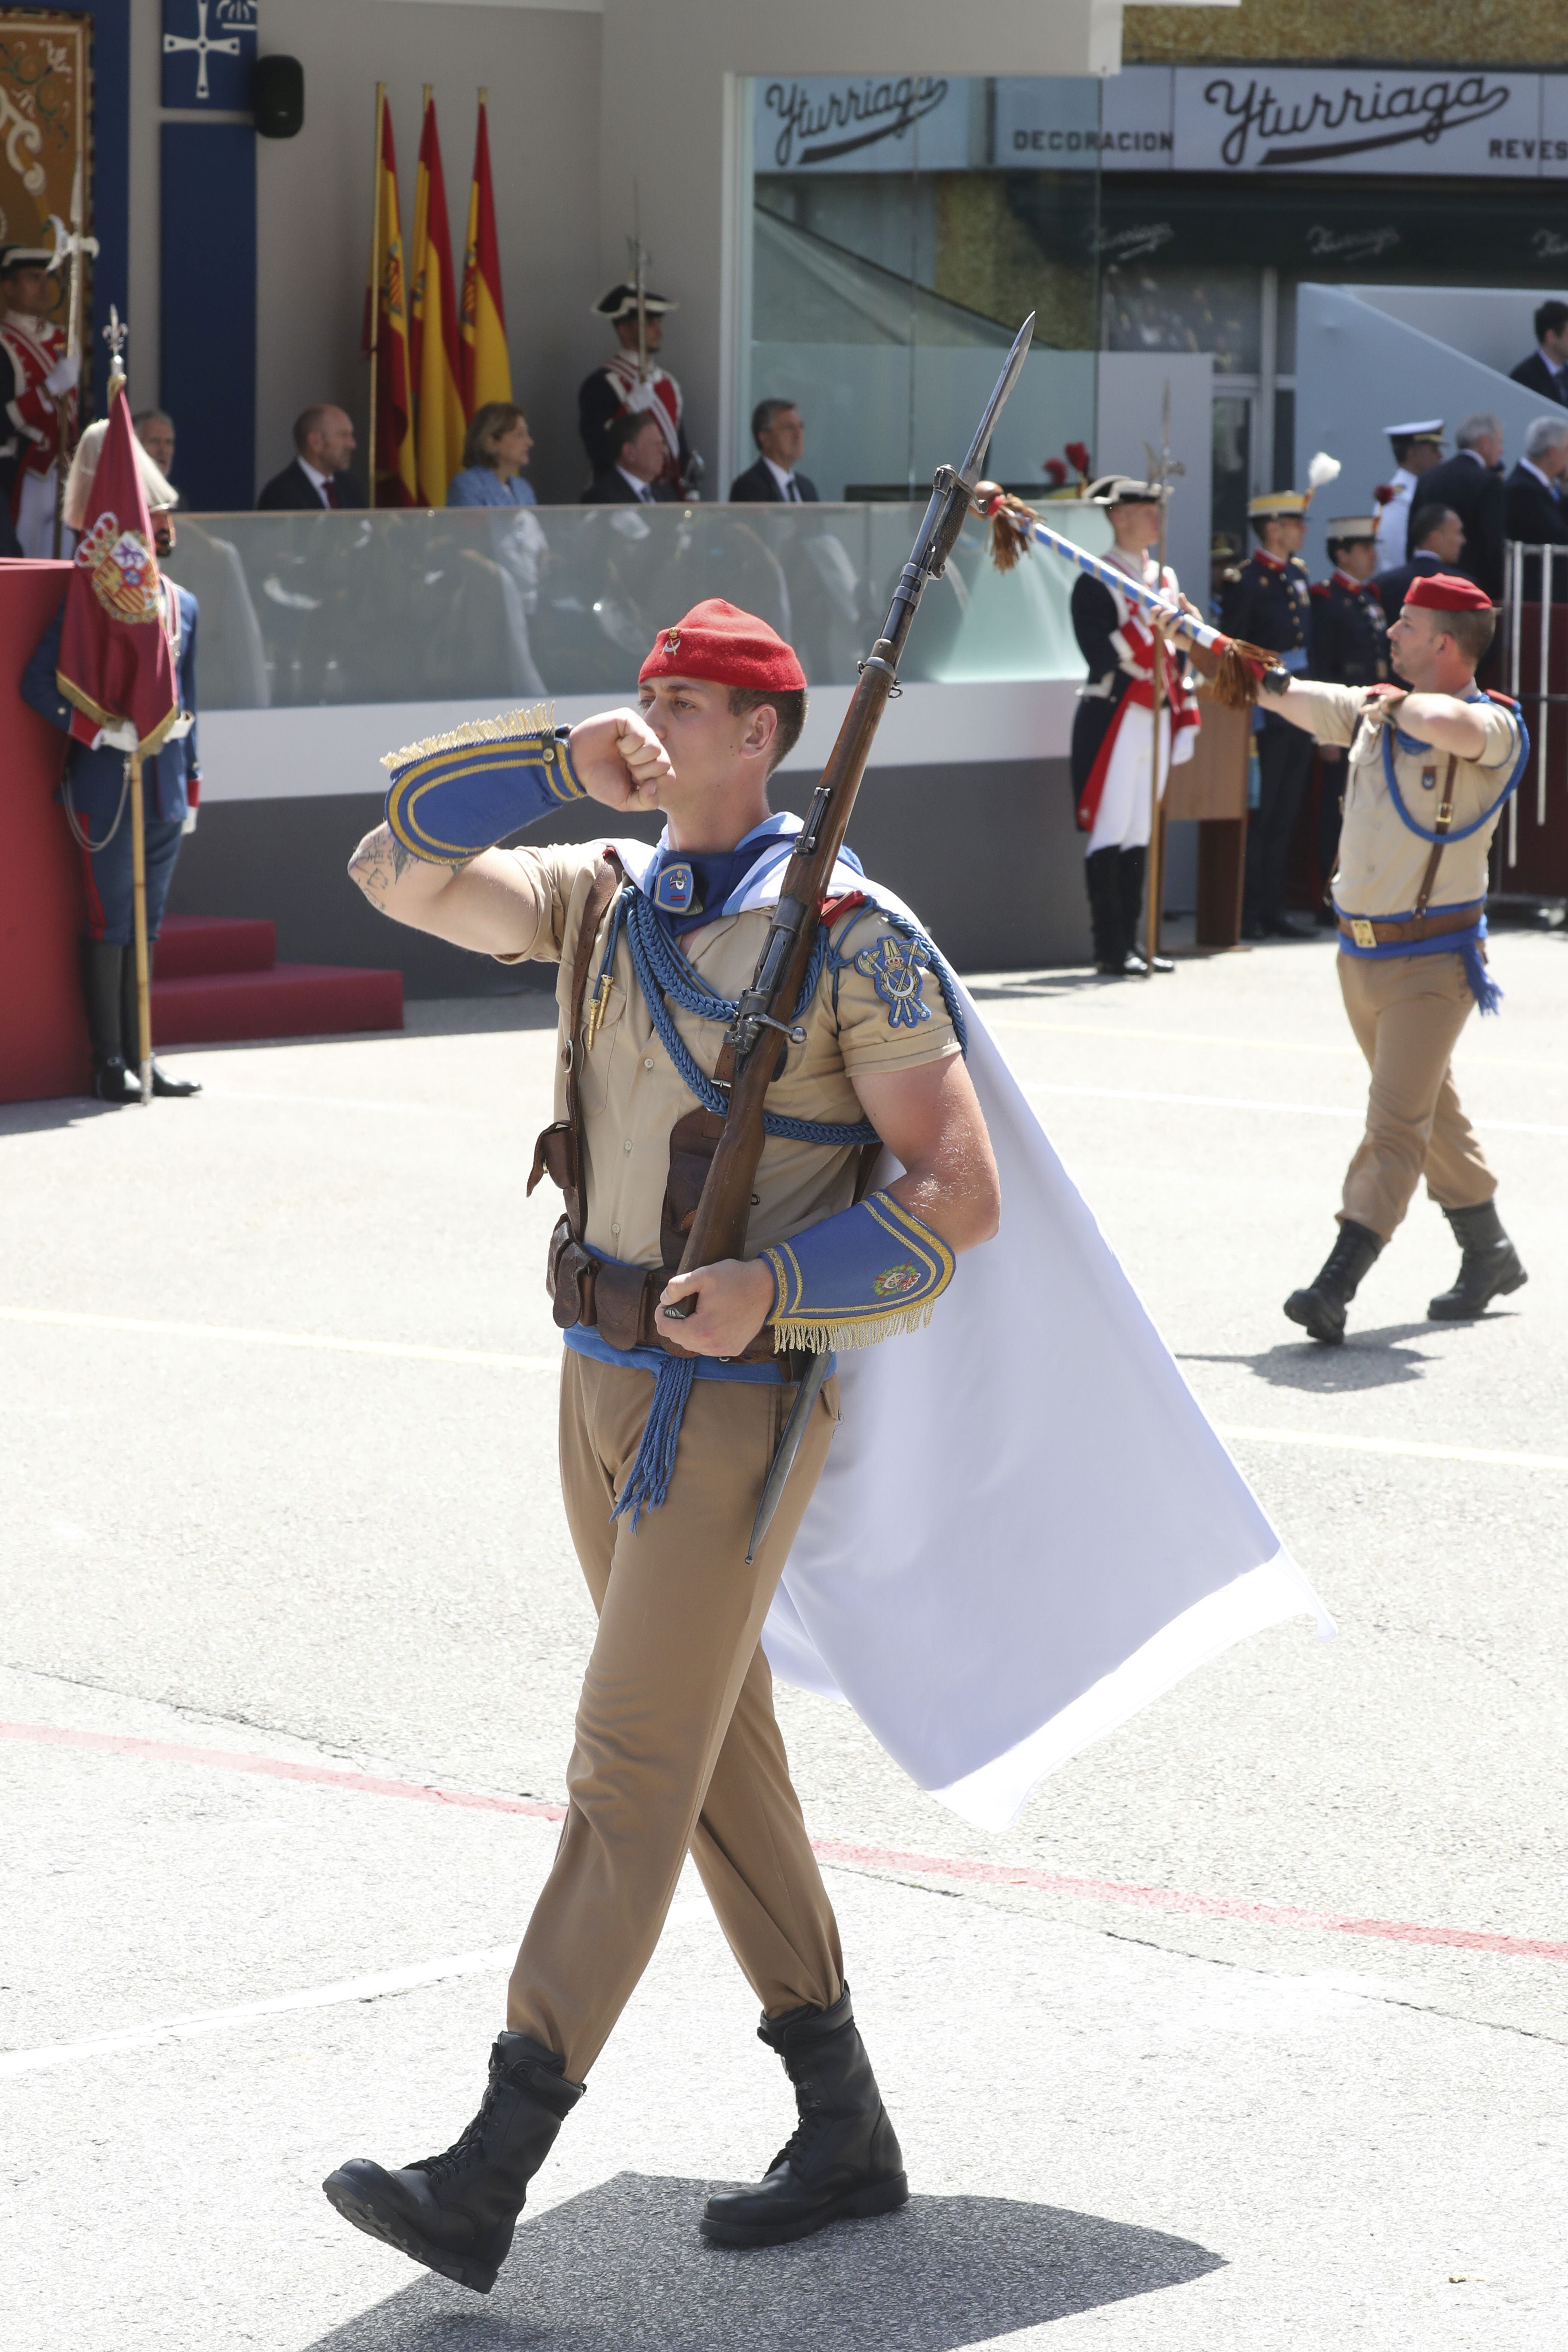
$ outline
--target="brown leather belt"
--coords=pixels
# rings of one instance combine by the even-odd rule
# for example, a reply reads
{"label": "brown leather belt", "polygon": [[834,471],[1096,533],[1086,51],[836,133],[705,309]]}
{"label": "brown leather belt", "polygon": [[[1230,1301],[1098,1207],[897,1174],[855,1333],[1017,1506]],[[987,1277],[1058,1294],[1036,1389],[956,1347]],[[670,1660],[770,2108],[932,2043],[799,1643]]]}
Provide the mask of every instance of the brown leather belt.
{"label": "brown leather belt", "polygon": [[[552,1232],[547,1265],[547,1288],[552,1297],[553,1321],[563,1330],[580,1324],[598,1329],[609,1345],[620,1350],[653,1347],[676,1356],[690,1354],[668,1338],[657,1316],[658,1302],[670,1276],[664,1267],[645,1268],[597,1258],[573,1239],[567,1219],[563,1215]],[[736,1359],[748,1361],[776,1361],[773,1327],[765,1324]]]}
{"label": "brown leather belt", "polygon": [[1362,949],[1382,946],[1411,944],[1450,932],[1474,929],[1479,912],[1473,908],[1438,911],[1402,921],[1339,917],[1339,934]]}

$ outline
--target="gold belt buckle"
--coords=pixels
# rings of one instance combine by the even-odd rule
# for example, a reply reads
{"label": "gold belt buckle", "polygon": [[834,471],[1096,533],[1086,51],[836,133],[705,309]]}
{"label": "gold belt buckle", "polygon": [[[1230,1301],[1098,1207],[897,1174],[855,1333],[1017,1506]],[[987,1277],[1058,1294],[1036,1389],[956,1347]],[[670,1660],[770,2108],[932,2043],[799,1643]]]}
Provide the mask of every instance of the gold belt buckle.
{"label": "gold belt buckle", "polygon": [[1354,944],[1363,949],[1373,949],[1378,944],[1373,922],[1366,919],[1357,918],[1352,919],[1351,928]]}

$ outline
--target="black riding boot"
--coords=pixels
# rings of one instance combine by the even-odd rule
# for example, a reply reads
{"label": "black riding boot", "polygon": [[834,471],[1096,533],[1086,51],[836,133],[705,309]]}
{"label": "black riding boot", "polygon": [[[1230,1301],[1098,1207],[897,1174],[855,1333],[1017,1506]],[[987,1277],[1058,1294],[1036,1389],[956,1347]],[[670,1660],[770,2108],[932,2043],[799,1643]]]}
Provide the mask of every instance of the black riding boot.
{"label": "black riding boot", "polygon": [[127,952],[123,946],[88,939],[80,943],[84,1000],[92,1058],[92,1092],[97,1099],[117,1106],[136,1098],[136,1090],[128,1072],[123,1052],[121,1030],[121,969]]}
{"label": "black riding boot", "polygon": [[1305,1328],[1310,1337],[1323,1344],[1337,1345],[1343,1341],[1348,1304],[1382,1250],[1383,1242],[1366,1227],[1344,1220],[1331,1255],[1312,1284],[1289,1295],[1283,1310],[1291,1320]]}
{"label": "black riding boot", "polygon": [[[1149,963],[1138,942],[1147,862],[1147,849],[1142,846],[1119,851],[1119,878],[1125,971],[1129,976],[1147,977]],[[1172,960],[1156,954],[1152,967],[1156,973],[1174,971]]]}
{"label": "black riding boot", "polygon": [[1085,860],[1085,877],[1089,897],[1095,962],[1098,972],[1103,977],[1123,977],[1127,948],[1117,870],[1120,853],[1112,848],[1091,853]]}
{"label": "black riding boot", "polygon": [[1449,1320],[1468,1319],[1479,1316],[1493,1297],[1516,1291],[1529,1279],[1514,1247],[1500,1223],[1493,1199],[1480,1204],[1443,1211],[1462,1249],[1461,1265],[1455,1285],[1428,1302],[1428,1319]]}
{"label": "black riding boot", "polygon": [[479,2293],[488,2294],[510,2248],[527,2184],[543,2162],[566,2116],[585,2087],[565,2080],[563,2059],[521,2032],[502,2032],[492,2047],[488,2088],[479,2112],[449,2150],[401,2169],[388,2170],[368,2159],[353,2159],[329,2176],[322,2187],[332,2206],[354,2225],[432,2270]]}
{"label": "black riding boot", "polygon": [[[126,1059],[134,1084],[139,1087],[139,1030],[134,947],[124,950],[123,1003],[122,1018]],[[202,1091],[201,1081],[171,1076],[153,1056],[151,1062],[152,1093],[157,1097],[187,1097]]]}
{"label": "black riding boot", "polygon": [[762,2019],[758,2037],[778,2053],[795,2090],[799,2114],[798,2126],[757,2188],[716,2195],[708,2203],[700,2227],[710,2242],[747,2249],[804,2238],[835,2221],[886,2213],[907,2202],[909,2192],[900,2150],[853,2018],[848,1988],[828,2011],[802,2007],[777,2020]]}

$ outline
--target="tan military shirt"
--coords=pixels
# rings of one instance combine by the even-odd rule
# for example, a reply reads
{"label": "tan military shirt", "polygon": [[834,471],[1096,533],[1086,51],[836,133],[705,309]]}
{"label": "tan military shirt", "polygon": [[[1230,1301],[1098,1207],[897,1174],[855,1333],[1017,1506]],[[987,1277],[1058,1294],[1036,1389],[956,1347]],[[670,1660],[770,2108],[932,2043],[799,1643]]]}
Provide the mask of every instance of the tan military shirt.
{"label": "tan military shirt", "polygon": [[[1414,910],[1432,845],[1403,823],[1388,789],[1384,762],[1383,727],[1358,724],[1367,688],[1292,680],[1292,706],[1310,697],[1314,733],[1324,743],[1353,745],[1348,761],[1339,866],[1333,887],[1334,905],[1345,915],[1386,919]],[[1511,711],[1489,699],[1474,706],[1486,731],[1487,742],[1479,761],[1458,760],[1455,770],[1452,825],[1456,833],[1473,822],[1500,793],[1521,750],[1521,723]],[[1430,909],[1484,900],[1488,887],[1488,854],[1500,815],[1463,840],[1445,845],[1429,901]],[[1393,740],[1394,772],[1406,810],[1430,832],[1441,803],[1449,754],[1439,750],[1406,752]]]}
{"label": "tan military shirt", "polygon": [[[670,1132],[694,1103],[663,1046],[633,975],[629,944],[623,931],[613,963],[609,996],[591,1050],[579,1038],[579,1081],[586,1148],[586,1240],[590,1246],[631,1264],[660,1263],[660,1213],[668,1173]],[[851,960],[838,973],[836,1006],[832,970],[826,968],[803,1019],[806,1042],[788,1048],[785,1069],[768,1093],[769,1110],[795,1118],[853,1124],[865,1118],[850,1077],[921,1066],[960,1051],[935,976],[924,971],[920,1001],[930,1017],[897,1026],[874,979]],[[768,1137],[759,1168],[746,1247],[750,1255],[851,1204],[858,1151]],[[602,850],[573,845],[511,851],[534,901],[538,929],[530,946],[500,961],[557,960],[561,1028],[555,1116],[565,1117],[564,1053],[578,922]],[[682,935],[681,950],[709,986],[733,1001],[750,984],[772,915],[765,908],[720,919]],[[711,1076],[724,1041],[724,1026],[671,1006],[677,1031],[700,1069]],[[834,940],[852,959],[874,950],[883,936],[903,939],[870,907],[834,923]],[[603,950],[597,944],[588,975],[590,999]]]}

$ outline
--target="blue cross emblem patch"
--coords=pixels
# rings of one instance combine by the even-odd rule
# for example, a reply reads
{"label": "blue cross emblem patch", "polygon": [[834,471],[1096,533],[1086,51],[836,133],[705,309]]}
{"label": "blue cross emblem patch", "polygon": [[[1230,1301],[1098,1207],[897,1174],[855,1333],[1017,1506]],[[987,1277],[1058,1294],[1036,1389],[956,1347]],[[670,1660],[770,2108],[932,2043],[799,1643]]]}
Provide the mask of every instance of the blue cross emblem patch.
{"label": "blue cross emblem patch", "polygon": [[896,1029],[903,1025],[912,1029],[931,1018],[930,1009],[923,1003],[923,973],[930,961],[921,949],[889,933],[853,958],[856,969],[875,983],[877,993],[889,1007],[889,1025]]}

